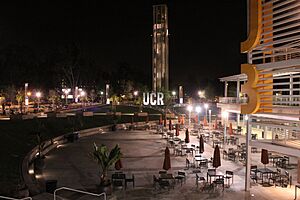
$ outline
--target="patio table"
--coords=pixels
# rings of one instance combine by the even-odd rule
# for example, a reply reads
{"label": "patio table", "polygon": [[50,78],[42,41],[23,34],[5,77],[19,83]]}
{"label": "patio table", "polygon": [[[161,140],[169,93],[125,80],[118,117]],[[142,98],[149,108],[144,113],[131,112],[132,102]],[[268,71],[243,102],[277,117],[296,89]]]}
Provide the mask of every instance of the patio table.
{"label": "patio table", "polygon": [[214,177],[222,178],[223,176],[223,174],[217,174],[217,172],[215,171],[208,171],[207,174],[207,182],[209,177],[209,182],[211,185],[211,178]]}
{"label": "patio table", "polygon": [[275,155],[271,154],[273,155],[269,155],[269,159],[272,160],[273,166],[275,165],[276,161],[284,157],[280,156],[281,155]]}
{"label": "patio table", "polygon": [[221,147],[222,141],[218,140],[213,140],[213,147],[215,147],[215,145],[219,145],[219,147]]}
{"label": "patio table", "polygon": [[262,180],[262,184],[266,183],[264,181],[264,175],[268,176],[267,177],[268,180],[270,174],[277,173],[272,170],[268,168],[258,168],[257,171],[258,174],[259,172]]}

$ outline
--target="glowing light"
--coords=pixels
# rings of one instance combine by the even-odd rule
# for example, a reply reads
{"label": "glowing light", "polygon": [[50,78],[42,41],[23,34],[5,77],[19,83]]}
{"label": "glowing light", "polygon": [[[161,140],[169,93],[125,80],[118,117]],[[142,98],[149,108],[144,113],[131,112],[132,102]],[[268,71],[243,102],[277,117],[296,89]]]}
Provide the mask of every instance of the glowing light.
{"label": "glowing light", "polygon": [[138,91],[134,91],[133,93],[135,97],[136,96],[138,95]]}
{"label": "glowing light", "polygon": [[36,97],[39,98],[40,98],[42,94],[40,93],[42,92],[36,92]]}
{"label": "glowing light", "polygon": [[176,95],[176,91],[172,91],[172,95],[175,96]]}
{"label": "glowing light", "polygon": [[200,113],[201,111],[202,110],[200,106],[197,106],[195,109],[197,113]]}
{"label": "glowing light", "polygon": [[229,115],[230,114],[226,111],[223,111],[222,114],[222,118],[227,119]]}
{"label": "glowing light", "polygon": [[193,109],[194,108],[190,105],[189,106],[188,104],[187,109],[190,113]]}
{"label": "glowing light", "polygon": [[29,169],[28,173],[32,175],[33,173],[34,175],[34,169]]}
{"label": "glowing light", "polygon": [[204,104],[205,109],[208,109],[209,105],[208,104]]}

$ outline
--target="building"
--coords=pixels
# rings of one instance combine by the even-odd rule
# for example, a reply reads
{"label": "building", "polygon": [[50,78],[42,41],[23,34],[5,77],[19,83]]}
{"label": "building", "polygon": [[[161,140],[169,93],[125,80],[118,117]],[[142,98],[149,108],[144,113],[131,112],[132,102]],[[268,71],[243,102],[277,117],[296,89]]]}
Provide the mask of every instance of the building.
{"label": "building", "polygon": [[163,5],[153,5],[153,27],[152,50],[152,89],[154,92],[165,91],[169,89],[169,57],[168,24],[168,16],[167,5],[161,4]]}
{"label": "building", "polygon": [[[300,25],[299,21],[300,11],[299,2],[296,0],[287,1],[279,0],[248,0],[248,36],[247,40],[241,43],[241,53],[246,53],[248,57],[248,62],[241,65],[241,74],[221,78],[220,80],[225,83],[224,97],[219,99],[218,107],[224,112],[228,113],[232,116],[236,116],[236,126],[242,126],[247,136],[249,142],[247,157],[247,173],[249,173],[251,151],[250,153],[249,148],[253,146],[261,148],[291,156],[300,157],[300,33]],[[229,82],[234,82],[236,91],[234,96],[228,96]],[[300,178],[298,169],[298,181]]]}

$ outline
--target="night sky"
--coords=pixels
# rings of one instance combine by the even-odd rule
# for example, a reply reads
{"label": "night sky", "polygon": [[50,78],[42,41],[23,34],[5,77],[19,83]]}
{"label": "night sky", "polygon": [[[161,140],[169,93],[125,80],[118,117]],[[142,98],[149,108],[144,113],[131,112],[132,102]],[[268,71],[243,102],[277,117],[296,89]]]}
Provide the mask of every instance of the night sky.
{"label": "night sky", "polygon": [[[33,48],[37,52],[44,52],[57,46],[73,42],[80,46],[84,53],[93,58],[99,67],[109,71],[119,62],[124,62],[141,69],[151,76],[151,61],[152,7],[157,1],[138,0],[122,1],[113,0],[109,1],[90,0],[74,1],[33,0],[29,1],[18,1],[1,2],[0,11],[0,47],[14,43],[27,45]],[[247,22],[246,17],[246,0],[230,0],[212,1],[190,0],[167,1],[169,12],[170,70],[170,81],[171,89],[180,84],[184,85],[187,91],[193,91],[199,88],[204,88],[208,81],[219,87],[217,78],[238,73],[244,57],[239,52],[240,42],[246,39]]]}

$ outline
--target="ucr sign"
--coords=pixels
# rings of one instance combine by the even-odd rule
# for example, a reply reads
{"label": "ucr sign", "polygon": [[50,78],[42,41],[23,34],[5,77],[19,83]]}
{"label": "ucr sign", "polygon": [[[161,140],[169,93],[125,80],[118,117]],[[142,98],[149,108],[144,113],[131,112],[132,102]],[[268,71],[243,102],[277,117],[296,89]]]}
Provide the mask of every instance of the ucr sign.
{"label": "ucr sign", "polygon": [[164,94],[160,92],[156,93],[143,93],[143,105],[164,105],[164,100],[163,102],[164,97]]}

